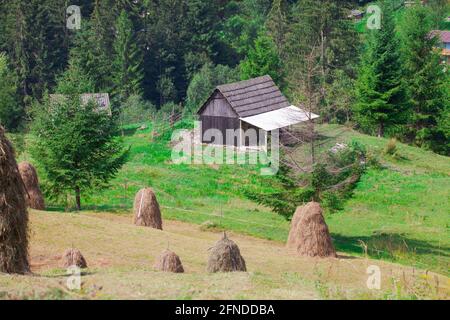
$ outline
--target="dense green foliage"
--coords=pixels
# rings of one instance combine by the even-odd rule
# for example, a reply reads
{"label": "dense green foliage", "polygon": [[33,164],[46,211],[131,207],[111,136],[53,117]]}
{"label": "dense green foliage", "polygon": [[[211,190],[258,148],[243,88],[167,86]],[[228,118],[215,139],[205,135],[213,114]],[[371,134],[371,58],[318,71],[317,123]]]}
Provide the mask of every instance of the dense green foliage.
{"label": "dense green foliage", "polygon": [[186,110],[189,112],[196,112],[211,94],[215,87],[221,84],[239,81],[239,74],[238,70],[230,68],[231,67],[220,65],[214,66],[210,63],[206,63],[193,77],[188,88],[187,93]]}
{"label": "dense green foliage", "polygon": [[12,72],[9,68],[7,63],[7,59],[6,55],[0,53],[0,120],[0,124],[4,125],[8,130],[12,130],[17,129],[20,122],[20,118],[22,114],[23,110],[21,110],[20,105],[17,101],[16,90],[16,86],[14,74]]}
{"label": "dense green foliage", "polygon": [[369,1],[335,0],[211,0],[112,1],[80,0],[70,3],[81,7],[81,30],[66,29],[66,0],[39,0],[27,1],[0,1],[0,50],[6,53],[16,88],[16,103],[10,106],[8,126],[16,129],[25,118],[25,110],[36,100],[41,101],[45,92],[55,93],[57,78],[72,64],[76,64],[92,83],[94,92],[110,92],[115,109],[120,110],[129,96],[138,95],[158,108],[168,103],[181,104],[187,113],[197,110],[215,85],[236,80],[237,71],[242,79],[269,74],[294,104],[302,104],[321,116],[323,122],[354,123],[363,131],[380,135],[396,135],[399,139],[448,155],[448,131],[446,127],[448,110],[448,92],[441,88],[449,82],[438,65],[438,55],[433,52],[433,41],[424,36],[434,29],[447,27],[444,18],[450,11],[446,0],[429,0],[425,8],[418,6],[406,9],[399,0],[385,0],[378,3],[382,8],[382,29],[369,31],[365,26],[368,16],[360,23],[348,18],[349,10],[358,7],[364,12]]}

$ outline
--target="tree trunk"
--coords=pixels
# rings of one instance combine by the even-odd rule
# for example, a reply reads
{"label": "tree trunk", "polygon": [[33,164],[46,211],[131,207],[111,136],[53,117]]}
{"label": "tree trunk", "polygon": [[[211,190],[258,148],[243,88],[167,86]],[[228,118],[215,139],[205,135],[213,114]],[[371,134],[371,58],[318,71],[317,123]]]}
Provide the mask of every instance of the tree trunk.
{"label": "tree trunk", "polygon": [[[310,140],[311,138],[311,162],[312,170],[315,164],[315,131],[314,124],[313,120],[309,120],[311,121],[311,132],[310,130],[311,135]],[[311,111],[310,113],[310,118],[311,116]]]}
{"label": "tree trunk", "polygon": [[382,123],[380,123],[378,129],[378,137],[380,138],[384,136],[384,124]]}
{"label": "tree trunk", "polygon": [[77,212],[78,211],[82,210],[81,209],[81,194],[80,189],[79,187],[75,187],[76,203]]}

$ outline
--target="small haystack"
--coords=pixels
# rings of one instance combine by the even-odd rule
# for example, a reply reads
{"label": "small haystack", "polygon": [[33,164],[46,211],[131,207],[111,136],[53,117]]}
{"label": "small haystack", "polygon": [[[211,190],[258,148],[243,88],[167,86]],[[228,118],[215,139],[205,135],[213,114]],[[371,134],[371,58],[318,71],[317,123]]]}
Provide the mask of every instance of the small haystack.
{"label": "small haystack", "polygon": [[87,268],[87,264],[85,259],[81,253],[79,249],[71,248],[66,250],[63,256],[63,264],[65,268],[67,268],[74,265],[80,268]]}
{"label": "small haystack", "polygon": [[24,274],[30,271],[28,256],[28,214],[25,202],[25,190],[18,168],[13,147],[6,137],[4,128],[0,126],[0,272]]}
{"label": "small haystack", "polygon": [[140,189],[135,198],[134,205],[134,224],[138,226],[145,226],[154,228],[162,230],[162,220],[161,215],[160,208],[155,195],[154,190],[150,188]]}
{"label": "small haystack", "polygon": [[220,272],[232,272],[239,271],[246,272],[246,264],[244,258],[241,256],[239,248],[236,243],[231,240],[227,238],[226,234],[224,232],[223,238],[216,243],[214,247],[211,248],[211,252],[208,260],[207,271],[211,273]]}
{"label": "small haystack", "polygon": [[178,273],[184,273],[184,269],[182,265],[181,261],[178,255],[177,255],[173,252],[167,249],[162,253],[158,259],[155,264],[155,268],[159,271]]}
{"label": "small haystack", "polygon": [[304,206],[298,207],[292,220],[291,227],[287,243],[287,247],[296,250],[298,254],[303,256],[318,257],[336,257],[336,252],[334,248],[330,234],[322,213],[322,209],[319,203],[311,202]]}
{"label": "small haystack", "polygon": [[23,162],[19,164],[19,171],[25,186],[27,192],[26,199],[26,203],[28,207],[33,209],[40,210],[45,210],[45,204],[43,196],[39,186],[39,182],[36,170],[29,162]]}

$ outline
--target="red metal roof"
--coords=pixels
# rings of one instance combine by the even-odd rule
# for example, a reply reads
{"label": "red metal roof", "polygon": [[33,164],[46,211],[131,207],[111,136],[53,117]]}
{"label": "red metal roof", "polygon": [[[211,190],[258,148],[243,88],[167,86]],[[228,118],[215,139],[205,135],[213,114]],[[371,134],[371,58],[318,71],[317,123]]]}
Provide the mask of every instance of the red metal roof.
{"label": "red metal roof", "polygon": [[450,43],[450,31],[440,30],[434,30],[432,31],[431,32],[431,36],[435,36],[438,35],[440,36],[440,40],[444,43]]}

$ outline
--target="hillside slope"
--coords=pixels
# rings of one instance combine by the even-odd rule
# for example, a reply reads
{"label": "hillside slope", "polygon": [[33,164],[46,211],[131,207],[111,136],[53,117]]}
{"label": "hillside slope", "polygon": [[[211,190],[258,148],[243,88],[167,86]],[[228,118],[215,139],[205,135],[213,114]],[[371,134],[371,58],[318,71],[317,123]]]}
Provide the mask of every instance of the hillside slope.
{"label": "hillside slope", "polygon": [[[248,273],[216,274],[207,274],[205,270],[209,248],[220,238],[221,233],[203,232],[194,225],[171,221],[164,221],[164,231],[132,226],[130,214],[91,213],[75,214],[38,212],[31,211],[31,260],[33,276],[22,276],[0,275],[0,298],[113,299],[251,299],[382,298],[386,299],[411,298],[449,298],[448,278],[383,262],[342,256],[338,259],[324,259],[300,258],[289,252],[280,243],[229,233],[229,237],[236,241],[247,263]],[[60,258],[65,249],[72,246],[79,248],[86,258],[90,268],[82,275],[82,291],[69,291],[65,286],[67,279],[65,271],[61,266]],[[170,274],[155,272],[153,266],[155,258],[168,246],[182,258],[186,274]],[[368,290],[366,269],[371,265],[380,266],[382,283],[381,290]]]}
{"label": "hillside slope", "polygon": [[[326,216],[327,222],[338,250],[353,255],[363,256],[367,253],[370,257],[384,259],[438,272],[449,275],[450,251],[449,211],[450,205],[450,162],[448,158],[417,148],[397,143],[398,155],[394,157],[385,155],[383,151],[389,140],[363,135],[340,125],[323,125],[318,128],[320,135],[320,152],[327,150],[338,142],[348,143],[353,140],[363,143],[370,153],[378,157],[384,169],[370,169],[358,184],[351,199],[345,203],[342,210]],[[249,188],[263,193],[275,191],[274,178],[260,176],[256,166],[244,165],[176,165],[171,163],[170,132],[155,140],[151,140],[151,127],[142,131],[137,130],[140,125],[126,127],[124,141],[131,147],[130,159],[112,182],[110,188],[94,194],[84,195],[83,202],[84,210],[121,213],[130,211],[136,192],[143,187],[150,186],[155,189],[165,218],[199,224],[207,221],[217,229],[226,229],[261,238],[282,242],[286,240],[290,224],[282,217],[246,199],[243,191]],[[301,145],[297,150],[298,157],[304,157],[307,153]],[[53,206],[52,210],[64,211],[64,207]],[[181,123],[177,126],[182,128],[189,124]],[[20,158],[27,158],[25,153]]]}

